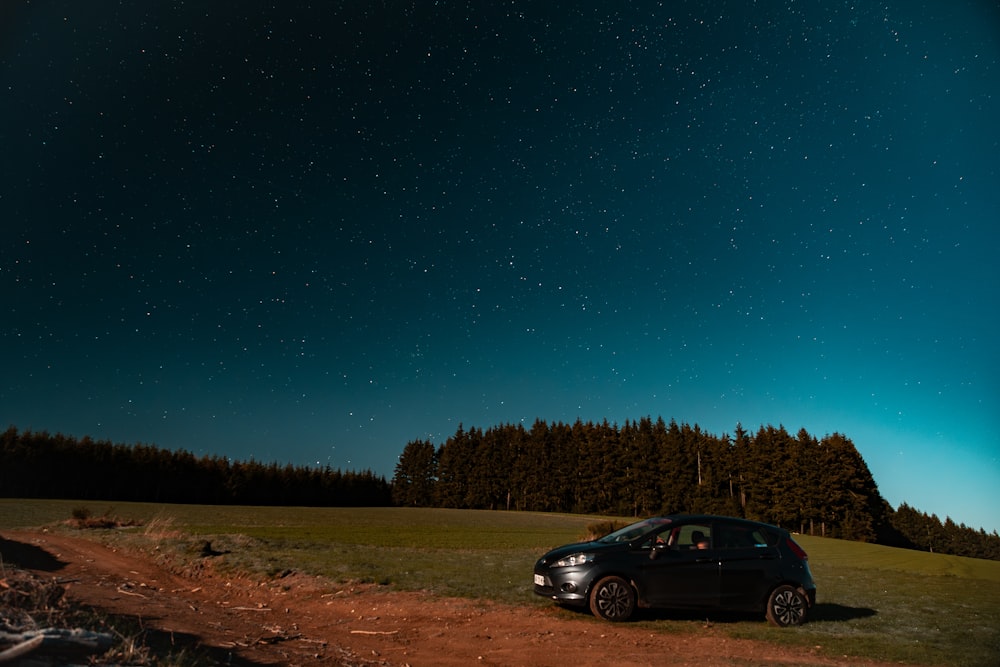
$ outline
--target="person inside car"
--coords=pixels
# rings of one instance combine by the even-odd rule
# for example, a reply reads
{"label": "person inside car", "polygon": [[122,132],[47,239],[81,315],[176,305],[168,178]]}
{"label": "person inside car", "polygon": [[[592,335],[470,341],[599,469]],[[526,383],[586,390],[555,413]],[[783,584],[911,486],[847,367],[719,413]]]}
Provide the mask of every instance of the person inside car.
{"label": "person inside car", "polygon": [[709,548],[709,539],[705,536],[703,532],[697,530],[692,532],[692,542],[695,548],[700,550],[704,550]]}

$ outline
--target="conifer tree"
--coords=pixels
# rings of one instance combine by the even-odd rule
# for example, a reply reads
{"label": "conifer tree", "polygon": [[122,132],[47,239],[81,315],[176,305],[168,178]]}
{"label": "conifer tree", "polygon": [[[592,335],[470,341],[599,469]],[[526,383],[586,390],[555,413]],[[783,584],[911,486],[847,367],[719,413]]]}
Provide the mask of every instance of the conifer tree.
{"label": "conifer tree", "polygon": [[437,463],[435,446],[428,440],[415,440],[407,444],[399,458],[392,483],[392,496],[395,503],[402,506],[422,507],[433,506]]}

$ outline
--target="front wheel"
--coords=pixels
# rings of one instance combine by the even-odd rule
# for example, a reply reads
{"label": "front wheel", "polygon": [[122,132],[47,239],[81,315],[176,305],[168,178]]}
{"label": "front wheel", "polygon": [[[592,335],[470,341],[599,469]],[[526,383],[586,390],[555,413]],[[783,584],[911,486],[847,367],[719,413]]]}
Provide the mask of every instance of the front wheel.
{"label": "front wheel", "polygon": [[610,576],[602,579],[596,583],[591,592],[590,599],[590,609],[594,615],[606,620],[616,622],[624,621],[631,617],[636,607],[636,592],[625,579],[615,576]]}
{"label": "front wheel", "polygon": [[808,609],[808,602],[803,594],[797,589],[788,585],[782,585],[775,589],[769,597],[766,610],[766,617],[771,624],[779,627],[796,626],[805,622]]}

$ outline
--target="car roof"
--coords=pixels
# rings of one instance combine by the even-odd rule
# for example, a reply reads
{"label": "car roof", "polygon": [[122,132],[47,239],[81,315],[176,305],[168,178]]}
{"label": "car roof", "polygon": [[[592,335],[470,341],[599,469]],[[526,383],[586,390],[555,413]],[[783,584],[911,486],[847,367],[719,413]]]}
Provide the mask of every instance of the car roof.
{"label": "car roof", "polygon": [[662,517],[678,523],[690,523],[722,521],[769,528],[774,530],[785,531],[781,527],[758,521],[736,517],[707,514],[671,514]]}

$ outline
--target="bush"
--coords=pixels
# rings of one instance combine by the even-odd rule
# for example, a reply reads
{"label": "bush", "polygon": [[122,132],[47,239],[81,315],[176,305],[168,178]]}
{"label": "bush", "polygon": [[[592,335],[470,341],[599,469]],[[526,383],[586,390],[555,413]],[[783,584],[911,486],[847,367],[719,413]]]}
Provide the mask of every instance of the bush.
{"label": "bush", "polygon": [[105,514],[99,517],[94,517],[89,508],[83,507],[73,508],[71,513],[72,518],[65,523],[71,526],[80,529],[103,529],[127,527],[140,525],[138,521],[129,519],[123,519],[112,515],[110,509],[105,512]]}
{"label": "bush", "polygon": [[581,541],[592,541],[597,539],[628,525],[627,522],[606,520],[591,524],[586,527],[586,532]]}

